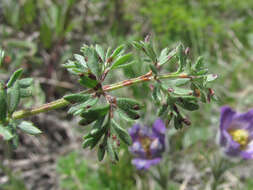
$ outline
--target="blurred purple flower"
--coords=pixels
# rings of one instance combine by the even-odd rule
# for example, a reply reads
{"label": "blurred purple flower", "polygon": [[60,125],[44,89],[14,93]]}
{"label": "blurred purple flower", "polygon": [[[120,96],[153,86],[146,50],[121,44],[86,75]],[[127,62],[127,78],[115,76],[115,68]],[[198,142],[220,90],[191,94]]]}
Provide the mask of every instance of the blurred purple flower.
{"label": "blurred purple flower", "polygon": [[138,124],[135,124],[131,129],[130,127],[129,132],[131,136],[133,141],[133,145],[130,147],[130,151],[134,154],[136,158],[133,159],[132,162],[136,167],[136,168],[140,170],[144,169],[145,170],[149,168],[150,166],[158,164],[161,160],[162,153],[164,152],[165,148],[165,133],[166,129],[165,125],[161,119],[157,119],[154,123],[151,131],[150,128],[146,127],[142,127]]}
{"label": "blurred purple flower", "polygon": [[232,157],[241,157],[244,159],[253,159],[253,109],[252,109],[245,113],[238,113],[227,106],[221,107],[220,129],[219,143],[224,149],[225,154]]}

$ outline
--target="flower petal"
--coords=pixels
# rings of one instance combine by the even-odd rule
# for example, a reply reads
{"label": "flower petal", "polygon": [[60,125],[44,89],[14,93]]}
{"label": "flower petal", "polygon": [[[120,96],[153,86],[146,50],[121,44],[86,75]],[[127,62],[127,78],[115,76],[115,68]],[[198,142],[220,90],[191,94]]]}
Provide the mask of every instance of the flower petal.
{"label": "flower petal", "polygon": [[238,114],[235,116],[235,120],[246,122],[248,123],[253,122],[253,109],[249,110],[248,112],[244,113]]}
{"label": "flower petal", "polygon": [[228,129],[228,126],[229,128],[231,122],[232,122],[234,115],[235,117],[236,112],[229,107],[227,106],[225,106],[221,108],[221,112],[220,125],[220,129],[224,130]]}
{"label": "flower petal", "polygon": [[158,134],[160,134],[164,135],[166,131],[166,128],[164,123],[161,119],[157,119],[154,123],[153,126],[152,131]]}
{"label": "flower petal", "polygon": [[240,156],[244,159],[248,160],[249,159],[253,159],[253,141],[251,141],[248,145],[246,149],[241,152]]}
{"label": "flower petal", "polygon": [[221,112],[220,125],[219,141],[221,145],[221,146],[225,146],[227,143],[227,139],[225,133],[225,132],[229,127],[232,121],[234,116],[237,113],[230,108],[231,107],[225,106],[221,108]]}
{"label": "flower petal", "polygon": [[132,127],[128,130],[131,137],[133,141],[134,141],[138,138],[140,129],[140,125],[138,124],[134,124],[136,125],[132,125],[134,126]]}
{"label": "flower petal", "polygon": [[158,164],[161,160],[161,158],[157,158],[150,160],[137,158],[132,160],[132,164],[135,165],[138,170],[146,170],[150,168],[152,166]]}
{"label": "flower petal", "polygon": [[129,149],[133,154],[139,157],[144,158],[145,158],[146,154],[146,153],[141,144],[139,141],[135,141]]}
{"label": "flower petal", "polygon": [[225,148],[225,153],[229,156],[235,157],[239,155],[240,155],[241,151],[240,147],[241,145],[233,140],[231,139],[233,138],[229,139],[229,140],[226,147]]}
{"label": "flower petal", "polygon": [[164,140],[163,142],[158,139],[160,138],[157,138],[153,140],[150,146],[150,150],[151,154],[152,157],[156,157],[161,155],[165,148]]}

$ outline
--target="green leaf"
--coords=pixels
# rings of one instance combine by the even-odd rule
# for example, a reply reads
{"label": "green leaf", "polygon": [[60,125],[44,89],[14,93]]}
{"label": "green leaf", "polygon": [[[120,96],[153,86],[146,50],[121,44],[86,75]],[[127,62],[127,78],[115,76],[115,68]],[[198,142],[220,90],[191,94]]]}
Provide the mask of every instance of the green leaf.
{"label": "green leaf", "polygon": [[83,56],[78,54],[74,54],[74,57],[78,62],[81,66],[81,67],[84,72],[87,68],[87,64]]}
{"label": "green leaf", "polygon": [[4,59],[5,53],[0,47],[0,67],[1,67],[3,59]]}
{"label": "green leaf", "polygon": [[109,47],[106,52],[106,54],[105,59],[108,60],[109,59],[112,52],[112,48],[110,47]]}
{"label": "green leaf", "polygon": [[123,65],[127,63],[132,57],[132,53],[127,53],[129,54],[126,54],[122,56],[121,56],[117,59],[116,59],[111,68],[111,69],[115,69],[118,68],[118,67]]}
{"label": "green leaf", "polygon": [[13,138],[13,136],[7,128],[1,125],[0,126],[0,136],[2,136],[4,140],[9,140]]}
{"label": "green leaf", "polygon": [[3,86],[1,82],[0,84],[0,121],[5,121],[7,112],[7,103],[6,101],[7,95],[6,91]]}
{"label": "green leaf", "polygon": [[132,44],[135,48],[140,50],[144,50],[144,45],[142,43],[135,41],[133,41]]}
{"label": "green leaf", "polygon": [[30,89],[20,89],[20,97],[23,98],[31,97],[32,95],[32,90]]}
{"label": "green leaf", "polygon": [[156,75],[158,74],[158,70],[157,69],[153,63],[152,63],[150,64],[149,65],[149,66],[152,72]]}
{"label": "green leaf", "polygon": [[95,117],[89,117],[91,118],[88,117],[81,119],[78,124],[83,126],[88,125],[95,121],[97,118],[98,117],[93,116]]}
{"label": "green leaf", "polygon": [[99,83],[97,81],[92,79],[87,76],[82,76],[79,81],[81,85],[86,86],[84,87],[92,88],[97,87],[95,86]]}
{"label": "green leaf", "polygon": [[84,94],[76,93],[78,94],[73,94],[65,95],[63,98],[69,102],[73,103],[71,104],[75,103],[79,103],[84,102],[91,98],[92,96],[89,94]]}
{"label": "green leaf", "polygon": [[107,129],[106,124],[104,127],[103,124],[105,119],[105,115],[104,117],[102,117],[96,121],[94,125],[92,130],[90,132],[90,136],[95,136],[102,135],[105,131]]}
{"label": "green leaf", "polygon": [[208,73],[208,69],[202,69],[204,70],[199,70],[198,73],[197,71],[195,75],[199,76],[202,75],[206,75]]}
{"label": "green leaf", "polygon": [[8,112],[11,114],[15,111],[19,103],[20,99],[20,90],[19,83],[15,83],[15,85],[11,88],[8,89],[7,94],[7,100],[8,108]]}
{"label": "green leaf", "polygon": [[182,117],[179,115],[177,116],[175,116],[174,119],[174,125],[175,129],[182,129],[183,127]]}
{"label": "green leaf", "polygon": [[169,59],[168,60],[168,55],[169,49],[168,48],[164,48],[161,52],[159,58],[158,59],[159,65],[162,65],[166,63]]}
{"label": "green leaf", "polygon": [[160,84],[156,83],[153,90],[152,94],[152,98],[153,98],[155,102],[161,102],[162,98],[160,86]]}
{"label": "green leaf", "polygon": [[217,79],[218,76],[215,74],[208,74],[207,77],[206,82],[211,82]]}
{"label": "green leaf", "polygon": [[168,104],[162,104],[162,106],[160,106],[159,110],[158,108],[158,116],[160,117],[166,113],[167,113],[168,108]]}
{"label": "green leaf", "polygon": [[25,121],[23,121],[18,125],[18,129],[19,128],[26,133],[33,135],[36,135],[42,133],[42,131],[33,125],[33,123]]}
{"label": "green leaf", "polygon": [[153,62],[154,63],[157,61],[156,54],[154,50],[151,42],[146,42],[144,46],[146,51],[145,52],[146,54]]}
{"label": "green leaf", "polygon": [[139,110],[141,108],[141,104],[137,101],[133,99],[127,98],[117,98],[117,104],[118,108],[122,110],[126,115],[132,119],[137,120],[135,119],[139,119],[140,116],[136,110]]}
{"label": "green leaf", "polygon": [[96,44],[95,48],[97,53],[103,62],[105,61],[105,53],[103,49],[100,45]]}
{"label": "green leaf", "polygon": [[115,131],[121,140],[128,145],[131,145],[132,144],[132,140],[130,136],[126,130],[122,128],[113,120],[112,121],[112,126]]}
{"label": "green leaf", "polygon": [[122,119],[126,121],[127,122],[134,123],[135,121],[135,120],[130,118],[125,112],[120,109],[117,109],[116,111],[118,114],[120,119]]}
{"label": "green leaf", "polygon": [[11,140],[12,149],[14,149],[14,150],[18,148],[19,142],[19,137],[16,133]]}
{"label": "green leaf", "polygon": [[97,156],[99,161],[102,161],[104,157],[105,153],[105,148],[102,144],[98,147]]}
{"label": "green leaf", "polygon": [[199,109],[199,106],[197,102],[189,101],[186,100],[182,98],[179,98],[176,103],[183,108],[187,110],[192,111]]}
{"label": "green leaf", "polygon": [[20,86],[20,88],[26,88],[32,85],[33,81],[33,78],[25,78],[23,79],[22,79],[18,81]]}
{"label": "green leaf", "polygon": [[82,144],[82,148],[84,149],[92,145],[94,138],[92,137],[85,139]]}
{"label": "green leaf", "polygon": [[114,50],[114,51],[110,57],[112,58],[113,61],[118,55],[119,55],[124,52],[124,49],[125,45],[124,44],[119,46]]}
{"label": "green leaf", "polygon": [[107,142],[106,149],[107,153],[112,161],[115,162],[116,160],[115,150],[114,149],[111,141],[110,138],[107,138]]}
{"label": "green leaf", "polygon": [[81,112],[81,117],[88,118],[86,119],[96,118],[100,118],[104,116],[108,113],[110,106],[110,104],[105,104],[107,105],[98,106],[94,108],[92,108],[82,113]]}
{"label": "green leaf", "polygon": [[186,57],[184,52],[184,48],[182,44],[179,44],[177,48],[178,55],[179,61],[179,71],[182,71],[183,67],[185,67],[186,63]]}
{"label": "green leaf", "polygon": [[127,98],[118,98],[116,99],[117,105],[118,107],[123,110],[128,110],[130,109],[137,110],[141,109],[142,105],[141,107],[141,103],[133,99]]}
{"label": "green leaf", "polygon": [[96,49],[90,48],[87,50],[87,59],[88,59],[87,63],[88,67],[95,76],[96,74],[97,79],[100,75],[101,69],[100,64],[101,66],[98,55],[95,50]]}
{"label": "green leaf", "polygon": [[81,113],[81,117],[82,117],[84,118],[80,120],[79,124],[82,125],[87,125],[98,119],[103,117],[108,113],[110,106],[109,104],[106,105],[98,106],[94,108],[92,108],[88,110]]}
{"label": "green leaf", "polygon": [[87,107],[87,106],[91,107],[95,105],[96,103],[97,105],[98,100],[97,96],[96,98],[92,98],[83,103],[76,105],[71,107],[68,111],[69,114],[78,115],[85,111]]}
{"label": "green leaf", "polygon": [[97,135],[99,136],[95,136],[93,139],[93,141],[90,146],[90,149],[92,149],[97,145],[100,140],[102,136],[103,135]]}
{"label": "green leaf", "polygon": [[203,68],[204,63],[203,62],[204,58],[205,57],[202,56],[198,57],[198,58],[196,62],[193,66],[193,69],[197,71],[202,70],[200,69],[204,69]]}
{"label": "green leaf", "polygon": [[121,110],[124,111],[125,114],[130,118],[134,120],[136,120],[140,118],[140,116],[137,111],[133,110],[129,109],[131,110]]}
{"label": "green leaf", "polygon": [[174,94],[181,95],[181,96],[184,95],[189,95],[193,94],[193,91],[185,88],[180,88],[176,87],[172,89],[175,90],[173,92]]}
{"label": "green leaf", "polygon": [[[45,48],[50,48],[51,44],[52,46],[53,36],[53,32],[51,30],[49,25],[44,21],[41,25],[40,30],[40,39],[42,43]],[[45,14],[44,16],[46,16]]]}
{"label": "green leaf", "polygon": [[13,73],[8,82],[7,85],[8,88],[12,87],[15,82],[20,78],[23,72],[23,69],[21,68],[17,70]]}

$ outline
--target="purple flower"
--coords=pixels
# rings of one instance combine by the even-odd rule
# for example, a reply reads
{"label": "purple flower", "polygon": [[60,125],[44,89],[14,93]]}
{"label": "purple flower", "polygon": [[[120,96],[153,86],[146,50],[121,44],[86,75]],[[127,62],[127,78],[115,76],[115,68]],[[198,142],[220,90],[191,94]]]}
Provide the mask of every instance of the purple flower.
{"label": "purple flower", "polygon": [[166,129],[165,125],[161,119],[157,119],[154,123],[152,129],[152,131],[150,128],[146,127],[142,127],[138,124],[134,125],[133,127],[129,129],[129,132],[131,136],[133,141],[133,145],[130,147],[130,151],[134,154],[136,158],[133,159],[132,162],[136,167],[136,168],[140,170],[144,169],[145,170],[149,168],[150,166],[158,164],[161,160],[162,153],[164,152],[165,148],[165,133]]}
{"label": "purple flower", "polygon": [[232,157],[241,157],[244,159],[253,159],[253,109],[252,109],[245,113],[238,113],[227,106],[221,108],[220,129],[219,143],[224,149],[225,154]]}

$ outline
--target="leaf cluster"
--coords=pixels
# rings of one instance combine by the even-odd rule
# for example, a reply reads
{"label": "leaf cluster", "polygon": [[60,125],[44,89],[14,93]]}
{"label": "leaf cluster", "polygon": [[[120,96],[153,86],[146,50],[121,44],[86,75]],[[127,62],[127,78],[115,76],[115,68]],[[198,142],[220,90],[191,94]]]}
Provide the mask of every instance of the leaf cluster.
{"label": "leaf cluster", "polygon": [[18,143],[18,138],[17,129],[19,129],[24,132],[28,134],[35,135],[41,133],[41,131],[37,128],[30,122],[24,121],[17,121],[11,118],[13,113],[17,108],[22,98],[30,97],[32,94],[31,90],[31,86],[33,82],[33,78],[26,78],[20,79],[23,73],[23,69],[17,69],[11,76],[7,83],[4,83],[2,80],[0,83],[0,136],[5,140],[11,140],[14,147],[17,147]]}
{"label": "leaf cluster", "polygon": [[[78,93],[68,94],[62,98],[71,105],[67,113],[80,117],[79,124],[82,126],[91,126],[90,130],[83,138],[83,148],[97,148],[97,152],[98,160],[102,161],[106,153],[114,163],[119,160],[117,150],[122,142],[128,146],[132,144],[132,140],[125,128],[121,127],[117,119],[127,121],[133,121],[140,118],[140,110],[144,107],[139,101],[126,97],[116,97],[109,94],[108,87],[122,87],[140,82],[149,81],[154,82],[151,86],[151,96],[155,104],[158,108],[157,115],[168,123],[173,120],[176,129],[180,129],[185,125],[191,125],[190,121],[185,115],[185,111],[194,111],[199,109],[199,103],[202,102],[206,103],[215,98],[214,91],[210,87],[210,83],[215,80],[217,76],[208,74],[208,70],[204,68],[203,62],[203,58],[198,58],[196,62],[192,62],[189,58],[189,49],[180,44],[174,49],[165,48],[159,54],[155,49],[151,40],[147,37],[145,41],[137,42],[133,42],[133,46],[143,53],[141,61],[135,64],[148,64],[150,71],[146,74],[136,78],[110,85],[105,88],[104,82],[108,74],[116,69],[122,68],[134,63],[134,59],[133,54],[125,52],[125,45],[121,45],[113,49],[109,47],[105,51],[103,47],[98,44],[94,46],[83,45],[81,48],[81,54],[74,54],[74,59],[69,61],[63,65],[70,73],[78,76],[78,81],[85,90]],[[15,71],[6,84],[2,82],[0,88],[0,134],[7,140],[12,140],[14,145],[17,146],[18,140],[16,129],[18,128],[29,134],[35,135],[42,132],[31,123],[24,121],[16,121],[11,117],[18,106],[21,98],[29,97],[31,94],[30,88],[33,80],[29,78],[20,79],[24,70],[20,69]],[[175,64],[176,72],[164,74],[164,65]]]}
{"label": "leaf cluster", "polygon": [[[206,103],[216,99],[214,92],[210,85],[218,76],[213,74],[208,74],[208,70],[204,66],[204,61],[203,57],[199,57],[194,64],[188,57],[189,55],[189,48],[185,48],[181,43],[173,50],[169,51],[169,48],[164,48],[160,53],[156,53],[151,41],[148,38],[144,41],[133,43],[134,47],[142,51],[147,58],[145,59],[151,70],[153,72],[154,80],[155,81],[151,87],[152,93],[152,98],[155,104],[159,107],[157,115],[167,121],[167,125],[172,120],[174,120],[174,125],[176,129],[182,129],[184,124],[189,126],[191,123],[189,119],[185,116],[184,111],[194,111],[199,109],[199,103],[201,102]],[[167,64],[175,64],[177,70],[169,75],[162,75],[162,68]]]}

